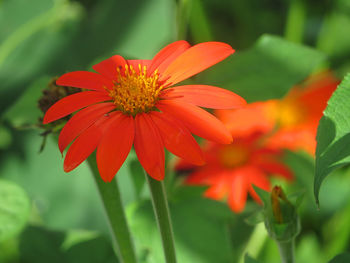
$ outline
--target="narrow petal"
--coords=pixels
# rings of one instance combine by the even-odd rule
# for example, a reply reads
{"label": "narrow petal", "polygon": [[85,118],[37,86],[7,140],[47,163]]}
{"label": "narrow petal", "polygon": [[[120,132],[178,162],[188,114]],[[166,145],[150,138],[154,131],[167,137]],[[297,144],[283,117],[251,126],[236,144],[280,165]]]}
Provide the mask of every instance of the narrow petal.
{"label": "narrow petal", "polygon": [[244,208],[246,203],[248,190],[247,187],[247,183],[243,174],[235,174],[232,179],[230,192],[228,198],[228,203],[231,209],[237,213],[242,212]]}
{"label": "narrow petal", "polygon": [[127,63],[125,59],[121,56],[119,55],[115,55],[93,66],[92,67],[94,70],[107,78],[113,80],[117,80],[117,68],[120,68],[121,72],[123,72],[124,68]]}
{"label": "narrow petal", "polygon": [[73,72],[67,73],[61,76],[56,82],[57,85],[62,86],[67,86],[86,89],[100,91],[105,91],[105,88],[112,88],[113,86],[113,82],[96,73],[92,72],[84,71],[77,71]]}
{"label": "narrow petal", "polygon": [[211,185],[205,192],[205,196],[209,198],[217,200],[221,200],[225,198],[228,194],[230,191],[230,186],[228,180],[227,172],[226,171],[222,171],[213,175],[215,175],[216,176],[211,175],[212,179],[210,185]]}
{"label": "narrow petal", "polygon": [[74,169],[84,161],[96,148],[102,138],[103,134],[110,124],[116,118],[120,116],[120,112],[116,112],[115,114],[108,116],[103,116],[96,122],[83,132],[72,144],[68,150],[64,162],[64,171],[68,172]]}
{"label": "narrow petal", "polygon": [[191,163],[198,165],[202,165],[205,163],[203,154],[199,146],[186,127],[179,122],[173,119],[169,114],[165,113],[156,112],[152,112],[150,115],[153,121],[158,128],[160,132],[164,145],[169,151]]}
{"label": "narrow petal", "polygon": [[151,74],[157,69],[161,75],[164,71],[169,65],[171,63],[181,54],[190,47],[190,45],[187,41],[181,40],[180,40],[170,44],[165,47],[154,56],[150,65],[149,70],[150,74]]}
{"label": "narrow petal", "polygon": [[115,105],[112,103],[100,103],[88,107],[83,109],[75,114],[66,124],[63,128],[59,136],[58,143],[61,154],[67,146],[82,132],[95,122],[102,116],[115,108]]}
{"label": "narrow petal", "polygon": [[217,142],[223,144],[230,144],[232,141],[232,136],[222,123],[212,115],[206,111],[196,106],[190,104],[175,100],[162,100],[158,102],[157,107],[162,111],[170,114],[170,115],[184,123],[191,132],[203,138]]}
{"label": "narrow petal", "polygon": [[100,102],[111,100],[111,99],[107,93],[98,92],[94,91],[84,91],[86,92],[81,92],[70,95],[58,101],[52,106],[48,109],[43,119],[43,123],[46,124],[56,120],[64,117],[80,109],[93,104]]}
{"label": "narrow petal", "polygon": [[220,109],[235,109],[244,107],[246,105],[246,101],[238,95],[230,91],[220,88],[212,86],[204,85],[186,85],[182,86],[172,87],[169,92],[167,92],[165,97],[180,97],[180,100],[199,106],[207,108]]}
{"label": "narrow petal", "polygon": [[153,178],[157,180],[163,180],[164,176],[164,151],[161,137],[160,137],[158,129],[155,126],[151,118],[146,114],[138,114],[135,119],[135,134],[134,145],[135,151],[141,164],[149,175]]}
{"label": "narrow petal", "polygon": [[192,76],[204,70],[221,61],[230,55],[234,53],[232,47],[227,44],[218,42],[204,42],[196,45],[188,49],[176,58],[166,69],[161,77],[160,81],[167,79],[166,83],[171,84],[169,83],[175,84]]}
{"label": "narrow petal", "polygon": [[101,140],[100,144],[98,145],[96,158],[99,171],[101,176],[104,181],[109,182],[112,180],[124,162],[128,155],[131,149],[133,143],[134,137],[134,119],[130,116],[123,115],[111,124]]}

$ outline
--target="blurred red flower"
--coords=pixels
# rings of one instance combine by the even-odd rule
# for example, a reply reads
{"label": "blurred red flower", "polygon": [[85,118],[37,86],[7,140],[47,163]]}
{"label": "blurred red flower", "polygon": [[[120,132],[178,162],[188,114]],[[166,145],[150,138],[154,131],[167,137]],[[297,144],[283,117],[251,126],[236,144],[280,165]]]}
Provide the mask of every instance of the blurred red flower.
{"label": "blurred red flower", "polygon": [[277,131],[267,138],[267,145],[274,148],[283,148],[293,150],[303,150],[313,155],[315,153],[316,145],[316,136],[318,124],[327,105],[327,102],[336,88],[339,82],[330,72],[324,72],[311,77],[302,85],[292,88],[288,94],[283,99],[271,101],[269,108],[269,114],[271,118],[274,118],[278,127]]}
{"label": "blurred red flower", "polygon": [[[244,209],[248,193],[257,201],[260,202],[259,198],[252,187],[254,185],[268,191],[270,188],[269,175],[281,176],[287,179],[292,179],[292,172],[281,162],[282,152],[277,150],[271,149],[260,144],[262,133],[256,133],[237,138],[231,145],[223,145],[207,142],[204,148],[204,152],[206,165],[196,168],[186,179],[186,183],[197,185],[207,185],[210,187],[205,191],[205,196],[213,199],[220,200],[226,198],[231,209],[236,212],[240,212]],[[178,170],[193,168],[188,164],[181,160],[177,166]]]}
{"label": "blurred red flower", "polygon": [[271,100],[264,102],[257,102],[249,104],[244,108],[236,110],[217,110],[216,114],[219,118],[229,129],[233,136],[241,136],[245,134],[257,131],[265,133],[266,145],[271,148],[279,149],[302,150],[306,151],[311,154],[314,154],[316,145],[316,136],[318,123],[321,117],[329,99],[339,82],[330,72],[324,72],[311,77],[301,85],[293,87],[287,95],[283,99],[277,100]]}
{"label": "blurred red flower", "polygon": [[48,123],[78,111],[67,123],[62,130],[59,137],[59,148],[61,152],[72,142],[65,157],[64,170],[68,172],[74,169],[81,163],[97,148],[96,160],[102,180],[111,181],[125,160],[133,144],[140,163],[148,174],[158,180],[164,179],[164,147],[176,155],[185,159],[189,162],[199,165],[204,163],[202,152],[191,133],[219,143],[228,144],[232,142],[232,137],[223,124],[212,115],[198,106],[217,109],[239,108],[245,105],[245,101],[239,96],[231,92],[217,87],[201,85],[172,86],[217,63],[234,53],[233,49],[225,43],[213,42],[202,43],[191,47],[186,41],[177,41],[165,47],[151,60],[125,60],[122,56],[116,55],[93,66],[97,73],[85,71],[78,71],[64,74],[56,81],[57,85],[81,88],[88,90],[65,97],[57,102],[46,112],[43,123]]}

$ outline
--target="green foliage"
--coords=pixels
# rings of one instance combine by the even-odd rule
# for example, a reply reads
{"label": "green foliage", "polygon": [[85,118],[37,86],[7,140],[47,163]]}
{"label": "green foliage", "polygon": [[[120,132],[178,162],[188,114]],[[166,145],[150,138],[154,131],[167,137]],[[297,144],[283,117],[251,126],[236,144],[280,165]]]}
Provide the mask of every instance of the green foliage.
{"label": "green foliage", "polygon": [[[185,199],[179,198],[176,202],[170,203],[170,209],[175,237],[177,252],[178,262],[199,262],[203,263],[210,262],[232,262],[233,257],[229,241],[228,224],[232,215],[228,209],[224,204],[207,199],[193,197]],[[146,201],[131,207],[128,212],[128,216],[132,232],[135,238],[137,248],[144,257],[144,262],[151,263],[164,262],[162,248],[160,241],[160,237],[153,213],[152,206],[150,201]]]}
{"label": "green foliage", "polygon": [[249,102],[279,98],[285,95],[290,88],[303,80],[320,66],[326,57],[322,53],[308,47],[286,41],[276,36],[264,35],[257,42],[253,47],[246,51],[239,51],[231,57],[210,70],[204,79],[204,83],[209,83],[234,91],[243,97]]}
{"label": "green foliage", "polygon": [[317,133],[316,163],[314,183],[314,193],[317,203],[320,202],[318,198],[321,185],[326,176],[335,169],[350,162],[350,150],[349,146],[350,142],[350,126],[349,117],[350,107],[348,102],[350,99],[350,75],[347,75],[332,96],[324,113],[324,115],[320,121]]}
{"label": "green foliage", "polygon": [[350,253],[344,253],[339,255],[338,255],[335,257],[330,261],[328,262],[331,263],[346,263],[350,262]]}
{"label": "green foliage", "polygon": [[23,229],[27,222],[29,217],[30,207],[31,207],[29,198],[23,189],[17,185],[9,181],[0,179],[0,242],[15,236]]}
{"label": "green foliage", "polygon": [[252,257],[249,256],[249,254],[245,254],[244,263],[259,263],[259,261],[256,261],[258,260],[252,258]]}
{"label": "green foliage", "polygon": [[48,230],[42,227],[30,226],[22,233],[19,249],[21,262],[32,263],[60,262],[71,263],[83,261],[89,263],[105,262],[108,263],[118,263],[117,259],[110,242],[103,237],[85,233],[86,232],[78,232],[74,233],[76,242],[67,246],[66,243],[72,233]]}

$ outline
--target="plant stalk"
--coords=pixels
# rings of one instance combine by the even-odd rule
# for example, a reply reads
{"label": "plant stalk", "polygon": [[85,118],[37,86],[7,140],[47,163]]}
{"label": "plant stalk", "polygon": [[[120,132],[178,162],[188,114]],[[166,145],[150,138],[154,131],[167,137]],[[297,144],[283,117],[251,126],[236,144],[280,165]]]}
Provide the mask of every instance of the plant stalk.
{"label": "plant stalk", "polygon": [[158,226],[160,233],[163,246],[166,263],[176,263],[176,257],[174,241],[174,237],[172,227],[170,214],[168,205],[167,198],[163,181],[158,181],[152,178],[145,173],[146,179],[148,183],[151,194],[153,207]]}
{"label": "plant stalk", "polygon": [[293,263],[295,262],[294,257],[294,238],[286,242],[276,241],[278,246],[281,258],[281,262],[284,263]]}
{"label": "plant stalk", "polygon": [[88,159],[88,163],[90,167],[94,177],[101,199],[103,203],[108,220],[114,244],[119,256],[120,262],[125,263],[137,263],[136,256],[129,229],[127,223],[125,214],[118,185],[117,180],[113,180],[109,183],[104,182],[101,178],[99,174],[96,162],[95,156],[91,155]]}

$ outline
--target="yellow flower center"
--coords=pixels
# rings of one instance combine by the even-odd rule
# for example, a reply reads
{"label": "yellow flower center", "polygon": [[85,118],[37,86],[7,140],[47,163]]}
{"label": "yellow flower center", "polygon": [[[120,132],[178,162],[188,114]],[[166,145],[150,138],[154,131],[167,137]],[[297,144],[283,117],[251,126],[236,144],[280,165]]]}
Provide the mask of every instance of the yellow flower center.
{"label": "yellow flower center", "polygon": [[300,104],[296,101],[292,99],[287,99],[289,100],[283,100],[279,103],[278,108],[278,118],[279,124],[281,127],[286,128],[292,127],[299,124],[303,122],[305,118],[305,113],[303,109]]}
{"label": "yellow flower center", "polygon": [[249,155],[249,154],[248,150],[244,147],[237,145],[231,144],[221,149],[219,153],[219,158],[222,165],[227,168],[234,168],[240,166],[244,164],[248,161]]}
{"label": "yellow flower center", "polygon": [[139,63],[139,72],[136,72],[132,65],[125,65],[125,70],[124,74],[121,74],[120,69],[117,67],[118,77],[112,90],[108,90],[109,94],[117,108],[118,109],[127,114],[134,116],[139,113],[147,112],[153,109],[155,105],[159,98],[159,94],[163,87],[158,81],[159,75],[156,70],[151,76],[147,76],[147,70],[146,66],[142,67]]}

